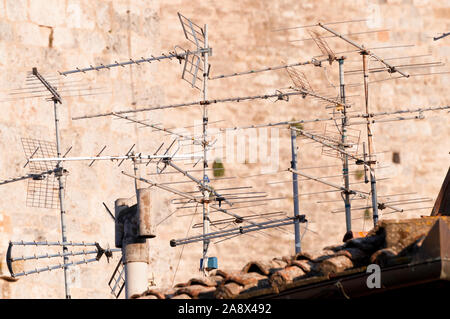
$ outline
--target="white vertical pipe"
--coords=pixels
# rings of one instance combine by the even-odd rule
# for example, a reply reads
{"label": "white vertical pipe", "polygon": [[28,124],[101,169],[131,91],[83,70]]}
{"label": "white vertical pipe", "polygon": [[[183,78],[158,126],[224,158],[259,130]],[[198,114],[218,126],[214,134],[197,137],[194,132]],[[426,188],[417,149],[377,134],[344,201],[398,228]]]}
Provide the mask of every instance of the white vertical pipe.
{"label": "white vertical pipe", "polygon": [[147,274],[148,266],[147,262],[132,261],[134,262],[129,262],[125,264],[125,280],[126,284],[125,291],[125,296],[127,300],[132,296],[136,294],[141,294],[147,290],[148,282]]}

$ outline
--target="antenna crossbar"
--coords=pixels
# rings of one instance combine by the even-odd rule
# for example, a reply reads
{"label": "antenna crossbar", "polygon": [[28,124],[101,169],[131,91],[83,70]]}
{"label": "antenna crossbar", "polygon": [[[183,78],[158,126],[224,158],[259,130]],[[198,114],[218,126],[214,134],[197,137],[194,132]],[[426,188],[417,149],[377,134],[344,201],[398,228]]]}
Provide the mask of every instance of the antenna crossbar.
{"label": "antenna crossbar", "polygon": [[41,75],[37,70],[37,68],[33,68],[32,70],[32,74],[41,82],[52,95],[53,99],[61,104],[62,102],[61,96],[59,94],[53,86],[43,77]]}
{"label": "antenna crossbar", "polygon": [[215,191],[211,186],[207,185],[202,181],[198,179],[192,175],[188,172],[182,169],[176,165],[169,159],[165,160],[165,164],[166,163],[173,168],[182,174],[196,183],[200,186],[202,190],[206,190],[214,195],[216,201],[219,201],[219,205],[220,207],[222,201],[226,202],[228,205],[232,206],[233,204],[231,203],[224,197]]}
{"label": "antenna crossbar", "polygon": [[128,65],[138,64],[147,62],[150,63],[156,61],[160,61],[162,60],[175,58],[178,59],[183,59],[187,56],[193,54],[201,54],[210,50],[206,49],[201,49],[201,48],[197,50],[192,52],[185,52],[181,53],[173,52],[169,52],[169,54],[163,54],[159,56],[152,56],[149,58],[145,58],[143,57],[139,59],[135,60],[131,59],[128,61],[121,62],[117,62],[105,65],[101,64],[97,66],[92,66],[80,69],[78,68],[72,70],[61,72],[57,72],[61,75],[66,76],[71,74],[80,73],[85,73],[91,71],[98,71],[112,68],[117,67],[124,67]]}
{"label": "antenna crossbar", "polygon": [[316,59],[314,58],[310,60],[302,62],[298,62],[290,64],[285,64],[277,66],[273,66],[259,69],[245,71],[219,75],[211,77],[209,77],[209,80],[213,80],[226,78],[245,75],[258,73],[263,72],[272,71],[281,69],[285,69],[290,67],[301,66],[312,64],[316,66],[321,66],[322,61],[323,62],[328,61],[328,58],[324,59]]}
{"label": "antenna crossbar", "polygon": [[44,172],[36,173],[31,173],[23,176],[0,181],[0,185],[1,185],[18,181],[24,180],[26,179],[41,180],[45,178],[45,175],[49,175],[62,171],[61,168],[55,168],[57,169],[49,170]]}
{"label": "antenna crossbar", "polygon": [[177,240],[174,239],[170,241],[170,246],[174,247],[201,241],[210,240],[216,238],[238,235],[260,230],[279,227],[292,224],[299,220],[299,222],[306,222],[305,215],[300,215],[297,217],[289,217],[281,219],[264,222],[230,229],[214,232],[209,233]]}
{"label": "antenna crossbar", "polygon": [[113,112],[112,116],[113,115],[119,118],[121,118],[137,124],[140,124],[146,127],[150,127],[156,130],[165,132],[183,138],[199,143],[193,136],[189,136],[179,133],[173,131],[169,129],[164,128],[154,124],[150,124],[131,118],[130,117],[119,114]]}
{"label": "antenna crossbar", "polygon": [[319,26],[338,37],[355,47],[360,50],[362,54],[367,54],[374,58],[383,64],[387,67],[389,72],[392,73],[398,72],[398,73],[407,78],[409,75],[399,70],[394,66],[391,65],[373,53],[369,51],[362,45],[360,45],[337,32],[321,23],[318,23],[318,27]]}
{"label": "antenna crossbar", "polygon": [[[82,116],[80,117],[74,117],[71,119],[76,120],[85,119],[98,117],[109,116],[117,114],[135,113],[149,111],[182,107],[188,106],[205,105],[230,102],[239,102],[246,101],[255,100],[259,99],[264,100],[272,98],[277,98],[277,100],[286,100],[287,97],[309,94],[309,92],[285,92],[287,93],[277,92],[279,93],[259,95],[249,96],[235,97],[219,99],[203,100],[184,103],[167,105],[163,105],[145,108],[112,112]],[[336,101],[332,103],[340,103]]]}
{"label": "antenna crossbar", "polygon": [[117,156],[105,156],[91,157],[87,156],[83,157],[61,157],[39,158],[34,158],[30,159],[30,162],[35,162],[58,161],[82,161],[103,160],[117,161],[120,160],[139,160],[162,159],[168,158],[175,159],[191,159],[202,158],[202,155],[191,154],[177,155],[154,155],[132,154],[127,155]]}
{"label": "antenna crossbar", "polygon": [[[205,201],[204,197],[200,199],[187,193],[185,193],[167,186],[156,183],[147,179],[145,179],[141,177],[137,177],[133,175],[131,175],[123,171],[121,173],[127,176],[144,182],[167,191],[173,193],[190,200],[197,203],[203,204]],[[214,205],[210,205],[210,207],[216,210],[236,218],[238,219],[242,219],[243,217],[236,214],[232,213],[227,210],[220,207],[218,207]],[[249,221],[249,223],[253,224],[255,223],[253,223]]]}
{"label": "antenna crossbar", "polygon": [[[310,123],[343,119],[342,115],[337,117],[332,117],[312,119],[302,120],[284,121],[271,123],[250,125],[246,126],[226,128],[221,128],[220,131],[235,130],[246,129],[266,127],[288,125],[292,126],[297,124]],[[355,118],[371,118],[379,116],[400,114],[411,113],[417,113],[429,111],[434,111],[445,110],[450,109],[450,106],[438,106],[436,107],[421,108],[411,109],[405,109],[396,111],[382,112],[363,114],[348,115],[347,117],[348,119]]]}

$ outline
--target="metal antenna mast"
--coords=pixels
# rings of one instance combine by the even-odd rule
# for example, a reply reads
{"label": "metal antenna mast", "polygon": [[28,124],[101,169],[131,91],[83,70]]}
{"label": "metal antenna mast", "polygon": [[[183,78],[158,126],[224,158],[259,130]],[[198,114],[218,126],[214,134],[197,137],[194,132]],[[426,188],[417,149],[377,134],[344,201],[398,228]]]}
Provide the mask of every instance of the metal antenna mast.
{"label": "metal antenna mast", "polygon": [[[396,68],[397,67],[391,65],[381,58],[367,50],[364,46],[358,44],[326,26],[321,23],[317,25],[324,29],[345,41],[355,47],[359,49],[363,59],[364,90],[365,96],[365,106],[366,114],[369,115],[369,100],[368,93],[369,95],[368,80],[368,64],[367,55],[369,55],[384,65],[389,73],[393,73],[397,72],[404,77],[409,77],[409,75]],[[372,199],[373,221],[375,227],[378,220],[378,210],[377,199],[376,180],[375,171],[372,166],[376,161],[372,159],[373,153],[373,137],[369,119],[367,122],[368,149],[369,163],[369,169],[371,188]]]}
{"label": "metal antenna mast", "polygon": [[[368,119],[367,124],[367,136],[369,164],[369,169],[371,189],[373,221],[375,227],[379,219],[378,218],[377,191],[376,188],[376,179],[375,172],[372,166],[377,162],[372,159],[373,149],[373,138],[370,122]],[[367,72],[368,68],[367,51],[361,51],[361,53],[363,60],[364,87],[365,103],[365,108],[366,114],[369,114],[369,101],[368,74]]]}
{"label": "metal antenna mast", "polygon": [[[54,116],[55,124],[56,142],[57,156],[61,157],[60,139],[59,126],[59,116],[58,103],[62,105],[62,100],[56,89],[41,76],[37,70],[37,68],[33,68],[32,73],[48,90],[52,95],[52,99],[54,106]],[[56,170],[55,175],[58,179],[59,191],[60,215],[61,220],[61,224],[62,242],[65,243],[67,242],[66,228],[66,214],[64,202],[64,184],[62,178],[63,166],[59,160],[56,165]],[[68,273],[68,258],[67,254],[68,250],[67,246],[63,245],[63,249],[64,271],[65,293],[65,299],[71,299]]]}
{"label": "metal antenna mast", "polygon": [[[208,68],[209,70],[208,61],[208,32],[207,23],[204,26],[204,43],[203,64],[203,100],[203,144],[202,142],[204,156],[203,157],[203,181],[204,185],[208,185],[209,179],[206,170],[208,166],[207,149],[207,136],[208,114],[207,104],[206,102],[208,99]],[[203,188],[203,236],[210,232],[209,209],[209,192],[207,188]],[[203,252],[201,265],[201,269],[205,275],[206,271],[208,259],[208,251],[210,240],[206,238],[203,242]]]}
{"label": "metal antenna mast", "polygon": [[[339,67],[340,94],[342,105],[343,103],[342,113],[343,117],[342,118],[341,133],[342,149],[345,150],[345,146],[347,141],[347,124],[348,120],[347,115],[347,108],[345,98],[345,92],[344,73],[343,68],[345,56],[338,59]],[[350,195],[348,191],[343,192],[343,196],[345,204],[346,224],[346,228],[347,232],[352,232],[351,221],[351,208]],[[349,172],[348,157],[347,153],[342,155],[343,161],[343,170],[344,184],[346,189],[349,189]]]}
{"label": "metal antenna mast", "polygon": [[[296,143],[297,133],[295,130],[291,129],[290,131],[291,135],[291,150],[292,158],[291,162],[292,176],[293,191],[294,211],[294,217],[299,217],[299,213],[298,178],[297,173],[294,172],[297,170],[297,147]],[[300,230],[299,219],[296,218],[294,224],[295,246],[295,254],[301,252],[301,243]]]}

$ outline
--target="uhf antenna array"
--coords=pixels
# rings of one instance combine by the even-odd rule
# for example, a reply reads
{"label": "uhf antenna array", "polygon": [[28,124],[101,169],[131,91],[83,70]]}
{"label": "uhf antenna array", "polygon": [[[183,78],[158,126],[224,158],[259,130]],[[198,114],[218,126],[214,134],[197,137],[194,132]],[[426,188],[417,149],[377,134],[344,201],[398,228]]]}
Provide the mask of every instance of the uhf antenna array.
{"label": "uhf antenna array", "polygon": [[[198,179],[187,171],[176,165],[171,157],[167,156],[160,159],[165,167],[170,167],[197,185],[202,195],[200,198],[178,190],[170,186],[123,172],[127,176],[174,194],[178,195],[188,201],[184,204],[190,203],[202,206],[203,214],[203,234],[197,239],[203,242],[201,269],[205,272],[208,267],[208,250],[211,238],[210,225],[210,211],[217,211],[231,216],[235,221],[248,223],[252,227],[245,227],[245,233],[280,226],[279,222],[285,224],[305,221],[304,215],[280,220],[270,224],[259,224],[235,213],[231,212],[233,204],[241,199],[248,199],[241,197],[236,198],[224,195],[210,186],[210,179],[207,174],[208,166],[208,151],[212,145],[208,135],[208,106],[219,103],[236,102],[263,99],[271,99],[288,101],[290,96],[308,96],[341,106],[339,101],[326,97],[314,92],[309,88],[298,87],[288,92],[282,92],[278,90],[272,94],[234,97],[219,99],[208,99],[208,92],[209,67],[208,58],[211,52],[208,42],[208,30],[207,25],[201,28],[183,15],[178,14],[186,39],[196,46],[196,51],[186,56],[177,53],[178,58],[185,57],[185,64],[183,69],[182,78],[190,83],[192,87],[200,88],[198,83],[202,83],[201,91],[202,95],[200,100],[191,102],[176,104],[154,106],[149,108],[136,108],[132,110],[125,110],[76,117],[72,120],[84,119],[105,116],[115,116],[139,124],[172,134],[169,130],[159,126],[149,125],[124,115],[126,114],[165,109],[169,109],[188,106],[201,106],[203,111],[202,120],[202,138],[178,135],[178,137],[192,140],[194,143],[202,145],[203,155],[202,179]],[[151,62],[151,59],[132,60],[125,62],[98,66],[64,72],[59,73],[63,75],[68,75],[74,73],[105,69],[131,64],[135,62]],[[225,232],[220,234],[214,233],[214,238],[218,236],[230,238],[236,234]],[[190,243],[190,241],[174,240],[177,245]],[[311,60],[307,64],[319,65],[321,61]],[[165,174],[160,169],[159,174]],[[60,160],[71,160],[68,158]]]}
{"label": "uhf antenna array", "polygon": [[[28,138],[23,138],[22,143],[27,160],[25,165],[29,167],[30,173],[21,177],[2,181],[0,185],[27,179],[28,183],[27,194],[27,206],[46,208],[59,208],[61,224],[61,242],[27,242],[23,241],[15,242],[11,241],[8,248],[7,257],[7,265],[12,277],[17,277],[59,269],[64,269],[64,277],[65,295],[67,299],[71,298],[68,269],[72,266],[99,260],[104,253],[109,258],[116,249],[104,249],[97,243],[75,243],[67,241],[65,201],[65,179],[69,172],[62,166],[62,160],[67,160],[66,155],[71,151],[70,147],[63,156],[61,151],[58,103],[62,105],[62,98],[55,86],[38,72],[37,68],[33,68],[32,75],[51,96],[43,95],[49,100],[53,101],[56,143]],[[56,257],[63,257],[63,263],[18,272],[14,271],[13,263],[37,260]],[[62,248],[62,253],[46,253],[17,257],[12,256],[13,246],[51,247],[50,246]],[[95,246],[95,250],[76,252],[69,252],[68,247],[76,247],[79,246]],[[54,162],[40,161],[38,156],[56,158]],[[69,261],[69,257],[77,256],[86,256],[80,261]],[[96,258],[87,259],[85,257],[96,253]],[[42,88],[34,88],[40,93]],[[42,97],[42,96],[31,95],[30,97]]]}
{"label": "uhf antenna array", "polygon": [[137,65],[157,61],[177,59],[181,63],[184,59],[184,65],[182,74],[182,78],[191,84],[191,86],[200,89],[197,84],[198,81],[202,82],[204,76],[199,76],[199,71],[205,74],[205,65],[201,65],[201,56],[211,54],[211,50],[207,45],[207,40],[206,31],[179,13],[178,14],[179,18],[185,35],[186,39],[195,44],[195,48],[193,51],[185,50],[178,46],[175,46],[174,50],[166,54],[164,53],[159,56],[143,57],[139,59],[130,59],[127,61],[110,63],[106,65],[102,64],[95,66],[90,65],[89,67],[82,68],[61,72],[62,71],[57,72],[61,75],[65,76],[78,73],[85,73],[91,71],[95,71],[108,70],[117,67],[123,67],[131,65]]}
{"label": "uhf antenna array", "polygon": [[[313,40],[331,65],[336,60],[339,64],[340,100],[341,104],[337,104],[336,111],[340,111],[340,116],[334,116],[330,118],[320,118],[308,120],[288,121],[231,128],[226,130],[230,130],[287,125],[291,126],[292,154],[293,159],[289,170],[293,172],[294,198],[294,207],[298,206],[297,172],[301,174],[308,179],[317,181],[342,190],[345,205],[347,232],[351,232],[351,210],[350,195],[355,194],[349,187],[349,158],[355,159],[358,165],[363,164],[365,173],[370,172],[371,192],[374,226],[378,221],[378,209],[392,208],[396,213],[404,210],[377,201],[376,182],[375,171],[373,166],[375,163],[371,127],[371,123],[416,119],[423,119],[423,111],[429,111],[447,109],[449,106],[439,107],[421,108],[413,110],[404,110],[389,112],[370,113],[368,101],[368,73],[373,72],[387,71],[389,73],[399,73],[403,78],[411,76],[400,69],[407,67],[418,67],[441,66],[441,63],[429,63],[395,66],[387,62],[388,59],[384,59],[327,26],[338,22],[325,24],[321,23],[295,28],[314,27],[320,27],[333,35],[325,37],[337,37],[352,45],[363,56],[363,67],[366,114],[349,115],[347,110],[350,106],[346,101],[343,64],[346,57],[338,57],[324,40],[325,36],[320,36],[317,31],[307,30],[312,38],[304,40]],[[296,164],[295,139],[297,134],[322,144],[323,153],[327,148],[341,155],[343,162],[343,169],[344,187],[326,182],[320,179],[301,173],[295,168]],[[338,141],[335,137],[321,136],[310,134],[295,127],[300,124],[326,121],[332,121],[341,120],[341,125],[339,129],[342,138]],[[366,124],[368,136],[368,155],[365,150],[365,146],[363,142],[363,153],[361,158],[349,153],[350,149],[358,145],[353,142],[349,142],[348,125]],[[295,88],[303,90],[312,89],[303,72],[298,72],[294,68],[285,66]],[[407,117],[403,116],[385,119],[373,119],[374,117],[395,114],[404,114],[406,113],[418,113],[418,115]],[[368,69],[368,57],[383,64],[383,68]],[[350,118],[358,117],[367,119],[362,122],[349,122]],[[248,74],[253,72],[242,72],[233,74],[233,76]],[[268,71],[272,68],[265,68],[260,71]],[[368,196],[358,194],[362,199]],[[366,174],[365,182],[368,182]]]}
{"label": "uhf antenna array", "polygon": [[[411,76],[403,71],[403,67],[392,65],[368,49],[327,26],[334,24],[356,22],[352,21],[310,25],[306,27],[319,27],[350,44],[362,55],[365,99],[365,114],[349,114],[347,109],[353,106],[346,99],[343,68],[345,57],[334,52],[318,31],[308,30],[311,38],[319,48],[324,59],[313,58],[307,61],[209,77],[210,67],[208,59],[212,52],[208,42],[208,25],[200,27],[187,18],[177,13],[186,39],[195,45],[193,52],[176,46],[173,52],[165,54],[104,65],[92,66],[58,73],[63,76],[105,70],[129,65],[176,59],[184,64],[181,78],[202,92],[201,99],[196,101],[87,115],[71,118],[75,120],[111,116],[175,136],[175,139],[162,155],[163,143],[150,156],[133,152],[134,145],[124,156],[100,156],[105,147],[95,156],[71,157],[61,156],[59,137],[57,103],[61,104],[61,97],[55,87],[33,68],[33,74],[51,95],[55,111],[56,143],[56,157],[53,152],[42,153],[39,146],[29,148],[25,151],[30,167],[39,163],[56,162],[56,169],[49,166],[19,178],[8,180],[2,183],[25,179],[40,180],[53,174],[58,181],[62,231],[62,242],[57,242],[54,246],[64,248],[62,253],[11,258],[10,251],[14,245],[32,246],[49,245],[35,242],[11,242],[9,250],[9,268],[13,262],[56,257],[64,257],[64,263],[14,274],[17,276],[61,268],[66,272],[68,267],[75,264],[97,260],[104,254],[109,258],[114,250],[101,248],[96,242],[83,246],[95,246],[95,249],[81,252],[69,252],[67,247],[82,245],[69,243],[65,237],[64,185],[61,172],[68,173],[62,167],[63,161],[88,160],[91,166],[96,160],[107,160],[118,161],[131,160],[135,168],[134,174],[122,173],[135,181],[139,181],[179,196],[175,203],[182,209],[202,206],[202,223],[194,224],[195,228],[202,227],[202,235],[170,240],[171,247],[197,242],[203,242],[201,268],[205,275],[208,269],[214,268],[214,258],[209,257],[208,251],[211,240],[218,238],[228,239],[252,232],[294,224],[296,252],[300,251],[300,240],[299,223],[307,222],[305,215],[299,215],[298,176],[327,185],[342,193],[345,205],[347,230],[351,232],[351,200],[372,198],[373,221],[376,225],[378,218],[378,210],[389,208],[394,212],[403,212],[395,205],[412,203],[411,200],[385,201],[380,202],[377,198],[374,151],[371,128],[371,123],[423,118],[423,112],[450,108],[446,106],[431,107],[389,112],[369,113],[368,74],[372,72],[386,71],[390,73],[397,73],[406,78]],[[227,193],[227,191],[241,189],[246,187],[222,188],[212,188],[208,174],[208,153],[213,144],[208,134],[208,108],[211,104],[271,99],[288,102],[291,96],[310,97],[333,107],[333,116],[325,118],[295,120],[231,128],[238,129],[286,125],[290,128],[292,157],[291,166],[287,171],[292,173],[294,208],[294,216],[273,220],[269,218],[285,214],[280,212],[246,215],[235,214],[232,210],[246,208],[235,204],[282,199],[278,198],[268,198],[260,192]],[[271,71],[285,69],[294,84],[286,91],[277,90],[271,94],[210,99],[208,95],[208,80],[213,80]],[[321,145],[324,152],[332,151],[342,159],[343,186],[303,172],[297,165],[296,142],[297,136],[301,136]],[[179,133],[154,123],[150,124],[125,114],[183,107],[202,106],[202,137]],[[322,66],[323,61],[332,65],[336,60],[339,64],[340,91],[338,99],[314,91],[303,72],[297,71],[294,67],[306,65]],[[196,185],[198,190],[193,192],[184,192],[164,183],[137,176],[137,164],[156,164],[157,175],[177,173]],[[363,192],[352,187],[349,178],[349,159],[364,167],[364,172],[370,174],[371,192]],[[299,127],[298,124],[341,120],[341,125],[336,125],[341,136],[313,133]],[[367,124],[367,152],[363,143],[363,154],[358,154],[359,135],[356,141],[349,139],[348,125]],[[191,154],[177,155],[178,149],[174,153],[171,149],[177,139],[189,140],[194,144],[202,146],[202,154]],[[197,178],[191,172],[175,164],[176,160],[196,159],[203,160],[203,167],[199,170],[203,177]],[[119,283],[123,279],[120,260],[116,270],[119,275],[112,287],[113,291],[122,289]],[[388,119],[376,119],[380,116],[418,112],[414,117],[400,117]],[[218,212],[228,215],[228,219],[210,221],[210,212]],[[69,263],[67,257],[93,255],[97,257]],[[371,59],[380,62],[384,67],[370,70],[367,63]],[[228,226],[218,231],[211,232],[210,228],[224,224]],[[70,297],[66,277],[66,297]],[[243,224],[238,227],[228,228],[230,224]],[[351,122],[356,118],[362,118],[363,122]],[[256,222],[261,217],[269,221]],[[166,172],[168,167],[174,172]]]}
{"label": "uhf antenna array", "polygon": [[[17,242],[9,242],[7,253],[7,266],[11,276],[15,278],[58,269],[66,269],[70,266],[72,266],[99,261],[104,254],[109,262],[109,258],[112,258],[113,252],[117,252],[121,249],[105,249],[100,246],[99,243],[93,243],[55,242],[47,242],[49,241],[38,242],[34,241],[30,242],[21,241]],[[45,260],[58,257],[77,257],[81,256],[84,258],[76,261],[66,261],[62,264],[60,263],[49,266],[49,265],[39,268],[35,267],[34,269],[28,270],[23,269],[18,272],[14,271],[16,267],[14,263],[25,262],[29,260],[38,260],[45,259]],[[13,246],[32,247],[54,247],[63,248],[63,252],[49,253],[47,250],[45,253],[29,255],[28,256],[22,255],[19,257],[13,257]],[[80,251],[64,251],[65,247],[75,248],[82,247],[87,248]],[[96,256],[92,258],[86,258],[93,255]]]}
{"label": "uhf antenna array", "polygon": [[59,186],[57,178],[60,175],[65,186],[65,181],[68,171],[60,167],[56,168],[53,163],[45,162],[37,163],[28,161],[35,156],[40,156],[44,157],[57,156],[56,145],[52,142],[28,138],[22,138],[22,145],[27,159],[27,162],[24,167],[28,166],[29,172],[28,174],[22,176],[0,181],[0,185],[6,184],[23,180],[28,180],[26,206],[31,207],[55,209],[59,208]]}
{"label": "uhf antenna array", "polygon": [[[318,32],[310,31],[311,38],[317,45],[325,58],[321,60],[314,58],[308,61],[271,67],[215,76],[214,77],[204,76],[203,81],[203,100],[175,104],[161,105],[112,112],[87,115],[73,118],[74,120],[115,115],[131,114],[149,111],[203,105],[204,118],[203,139],[205,146],[207,142],[207,124],[205,120],[207,113],[207,106],[212,104],[267,99],[271,99],[288,101],[289,97],[299,95],[303,97],[311,97],[333,105],[334,109],[341,114],[330,118],[284,122],[284,124],[291,124],[310,122],[327,121],[340,119],[342,123],[341,128],[341,140],[323,144],[326,148],[331,149],[343,157],[343,173],[345,186],[338,186],[345,198],[347,229],[351,231],[350,200],[350,195],[357,195],[362,198],[372,197],[374,213],[374,222],[376,224],[378,207],[388,207],[383,203],[379,203],[376,199],[376,181],[375,177],[373,144],[370,124],[375,121],[368,119],[376,116],[368,111],[368,84],[367,79],[368,67],[363,67],[365,78],[366,115],[357,115],[367,120],[369,144],[367,157],[365,150],[362,158],[355,156],[357,150],[351,154],[349,148],[357,146],[357,142],[349,141],[348,134],[349,119],[356,116],[347,114],[347,109],[352,106],[346,101],[343,66],[345,57],[338,57]],[[270,94],[213,99],[207,99],[207,79],[213,80],[277,70],[286,69],[294,85],[290,87],[291,91],[285,92],[280,91]],[[293,66],[308,65],[321,66],[324,61],[331,63],[338,61],[340,68],[340,99],[331,98],[315,92],[312,88],[303,72],[296,71]],[[365,195],[360,192],[356,193],[349,188],[349,177],[348,160],[351,156],[371,174],[371,193]],[[328,27],[320,23],[312,26],[319,26],[332,34],[332,37],[338,37],[353,45],[363,56],[363,62],[367,64],[366,55],[383,64],[388,73],[399,73],[403,77],[410,76],[402,71],[399,67],[392,65],[382,58]],[[204,228],[203,235],[195,239],[199,241],[203,240],[204,245],[203,256],[206,257],[208,238],[206,230],[209,226],[207,209],[211,205],[206,205],[207,191],[205,187],[207,183],[205,170],[203,185],[195,181],[203,191],[203,202],[191,196],[184,196],[188,202],[196,202],[203,205]],[[208,75],[210,65],[204,64],[208,54],[203,54],[203,69],[208,71],[203,73]],[[191,25],[188,20],[184,21],[180,19],[184,30],[189,30]],[[207,32],[196,32],[191,30],[191,35],[198,34],[205,34],[203,44],[207,43]],[[165,190],[182,196],[179,191],[164,186]],[[207,164],[207,147],[204,147],[204,168]],[[139,179],[157,187],[163,186],[149,180]],[[186,242],[182,240],[172,240],[174,246]],[[294,195],[294,206],[298,206],[297,200],[298,196]],[[297,170],[293,169],[293,178],[295,179]],[[197,39],[191,39],[192,42],[198,45]],[[394,120],[404,120],[408,118],[402,117]],[[395,207],[391,208],[396,211],[403,211]],[[188,176],[185,172],[180,171],[183,175]],[[200,66],[196,61],[193,65]],[[202,31],[207,30],[206,26]],[[269,126],[279,124],[269,124]]]}

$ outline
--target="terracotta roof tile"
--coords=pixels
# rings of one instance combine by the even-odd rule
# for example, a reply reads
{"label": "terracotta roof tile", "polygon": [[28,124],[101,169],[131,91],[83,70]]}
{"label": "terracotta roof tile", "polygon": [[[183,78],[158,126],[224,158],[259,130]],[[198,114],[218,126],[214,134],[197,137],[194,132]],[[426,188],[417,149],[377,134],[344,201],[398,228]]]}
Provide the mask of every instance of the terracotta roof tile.
{"label": "terracotta roof tile", "polygon": [[218,299],[231,299],[236,296],[243,290],[241,285],[238,284],[234,282],[230,282],[225,285],[222,285],[218,287],[215,293],[215,297]]}
{"label": "terracotta roof tile", "polygon": [[292,266],[287,266],[287,267],[274,273],[270,278],[270,282],[272,286],[278,289],[279,289],[287,284],[292,282],[296,279],[298,279],[306,274],[301,267],[300,267],[296,265],[290,265]]}
{"label": "terracotta roof tile", "polygon": [[335,252],[330,250],[325,250],[321,252],[316,252],[313,254],[311,254],[311,261],[313,261],[315,263],[319,263],[324,260],[329,258],[335,254]]}
{"label": "terracotta roof tile", "polygon": [[331,274],[334,275],[347,269],[353,268],[354,264],[349,256],[345,255],[338,255],[334,256],[324,260],[319,264],[318,269],[320,272],[327,276]]}
{"label": "terracotta roof tile", "polygon": [[174,286],[175,288],[179,288],[194,285],[199,285],[207,287],[213,287],[217,286],[218,282],[222,281],[223,277],[221,276],[213,276],[209,277],[193,278],[186,283],[180,283]]}
{"label": "terracotta roof tile", "polygon": [[381,248],[384,244],[385,239],[385,235],[383,232],[379,234],[375,234],[371,236],[351,239],[352,240],[347,241],[343,246],[343,248],[357,248],[365,252],[366,253],[370,253],[370,254]]}
{"label": "terracotta roof tile", "polygon": [[308,260],[310,261],[314,259],[312,255],[310,253],[304,252],[300,252],[293,256],[294,261],[295,260]]}
{"label": "terracotta roof tile", "polygon": [[267,276],[274,273],[275,272],[284,268],[288,263],[288,262],[282,259],[276,258],[275,258],[267,262],[265,261],[252,261],[246,264],[241,271],[244,273],[256,272],[262,275],[266,275]]}
{"label": "terracotta roof tile", "polygon": [[163,299],[165,298],[160,298],[154,295],[145,295],[141,296],[137,296],[131,299],[139,298],[140,299]]}
{"label": "terracotta roof tile", "polygon": [[166,295],[170,295],[171,292],[173,292],[173,289],[166,289],[162,290],[162,289],[155,288],[153,289],[149,289],[140,295],[135,295],[130,298],[134,299],[137,298],[156,299],[166,299]]}
{"label": "terracotta roof tile", "polygon": [[304,271],[302,272],[308,273],[315,269],[315,263],[308,260],[293,260],[290,265],[295,265],[299,267]]}
{"label": "terracotta roof tile", "polygon": [[193,284],[179,289],[175,292],[174,296],[183,295],[188,295],[190,298],[195,299],[199,297],[200,294],[204,298],[213,298],[214,296],[214,292],[217,288],[215,286],[211,286],[199,285]]}
{"label": "terracotta roof tile", "polygon": [[215,296],[220,299],[227,298],[232,298],[236,297],[241,293],[247,293],[253,290],[267,288],[271,287],[268,277],[264,275],[260,274],[256,272],[251,272],[249,273],[243,273],[236,275],[229,276],[228,278],[225,278],[217,288]]}
{"label": "terracotta roof tile", "polygon": [[176,295],[171,298],[172,299],[193,299],[187,294],[179,294],[181,295]]}
{"label": "terracotta roof tile", "polygon": [[336,252],[337,257],[338,256],[346,256],[351,259],[355,266],[357,266],[364,265],[368,263],[370,259],[370,255],[366,254],[365,252],[358,248],[346,248]]}
{"label": "terracotta roof tile", "polygon": [[[239,271],[232,271],[216,270],[211,272],[209,278],[193,278],[168,290],[150,289],[143,293],[139,298],[172,298],[176,299],[207,298],[249,298],[279,293],[295,287],[306,286],[328,280],[333,277],[363,272],[368,263],[376,263],[383,267],[410,262],[421,248],[424,239],[432,225],[438,219],[434,217],[428,217],[420,220],[413,219],[409,221],[381,221],[379,225],[362,238],[353,238],[340,245],[326,247],[322,252],[310,253],[302,252],[295,255],[276,258],[266,261],[250,261]],[[450,221],[449,217],[442,217],[441,225],[448,225]]]}

